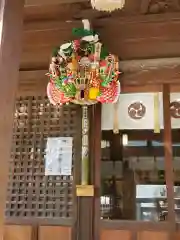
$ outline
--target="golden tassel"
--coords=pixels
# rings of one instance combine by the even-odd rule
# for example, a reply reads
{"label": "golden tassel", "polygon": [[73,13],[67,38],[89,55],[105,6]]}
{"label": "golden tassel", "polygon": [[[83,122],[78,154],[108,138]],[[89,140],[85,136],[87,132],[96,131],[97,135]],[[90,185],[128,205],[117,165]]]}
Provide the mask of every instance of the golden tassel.
{"label": "golden tassel", "polygon": [[154,133],[160,133],[160,129],[159,116],[159,93],[155,93],[154,96]]}
{"label": "golden tassel", "polygon": [[114,106],[114,119],[113,128],[113,132],[114,134],[118,134],[119,132],[119,121],[118,121],[119,119],[118,115],[119,101],[119,97],[117,101],[117,102],[113,104]]}
{"label": "golden tassel", "polygon": [[77,75],[76,74],[78,69],[78,64],[75,54],[73,54],[72,57],[72,70],[73,74]]}

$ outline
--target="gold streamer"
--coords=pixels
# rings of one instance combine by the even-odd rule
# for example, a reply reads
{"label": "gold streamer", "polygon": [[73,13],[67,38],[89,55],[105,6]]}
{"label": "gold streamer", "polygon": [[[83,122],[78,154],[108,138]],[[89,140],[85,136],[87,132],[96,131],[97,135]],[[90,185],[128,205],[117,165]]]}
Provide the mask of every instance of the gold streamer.
{"label": "gold streamer", "polygon": [[118,115],[119,101],[119,97],[116,103],[114,103],[114,119],[113,128],[113,132],[114,134],[118,134],[119,132],[119,120],[118,122],[119,118]]}
{"label": "gold streamer", "polygon": [[160,133],[160,129],[159,116],[159,93],[155,93],[154,96],[154,133]]}

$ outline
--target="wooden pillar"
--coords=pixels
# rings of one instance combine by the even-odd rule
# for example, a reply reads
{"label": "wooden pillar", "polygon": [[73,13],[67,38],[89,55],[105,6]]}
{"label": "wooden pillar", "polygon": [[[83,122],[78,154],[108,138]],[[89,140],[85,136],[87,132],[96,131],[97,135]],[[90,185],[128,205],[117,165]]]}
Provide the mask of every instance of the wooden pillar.
{"label": "wooden pillar", "polygon": [[[121,136],[120,132],[119,134],[112,134],[112,138],[110,144],[110,159],[113,163],[115,169],[115,166],[116,162],[121,161],[122,161],[123,158],[122,153]],[[114,174],[112,177],[112,189],[111,189],[113,193],[111,201],[111,212],[110,214],[112,219],[120,219],[122,218],[122,214],[120,209],[118,207],[118,198],[117,191],[118,193],[116,177]]]}
{"label": "wooden pillar", "polygon": [[168,213],[168,216],[169,226],[172,231],[175,231],[175,223],[174,198],[174,182],[173,163],[172,143],[171,120],[170,109],[170,86],[168,85],[164,85],[163,88],[163,105],[164,125],[164,141],[165,161],[165,172],[167,191]]}
{"label": "wooden pillar", "polygon": [[123,219],[128,220],[135,220],[136,218],[136,187],[134,179],[134,172],[133,170],[129,168],[129,163],[127,162],[123,162],[123,200]]}
{"label": "wooden pillar", "polygon": [[24,0],[0,0],[0,10],[1,11],[0,18],[0,39],[1,43],[0,48],[0,98],[0,108],[1,112],[0,123],[0,154],[1,158],[0,177],[0,237],[4,236],[3,235],[4,213],[6,196],[6,192],[8,176],[8,164],[10,156],[12,133],[13,117],[15,97],[16,91],[18,85],[19,67],[20,57],[21,43],[21,39],[23,15]]}
{"label": "wooden pillar", "polygon": [[100,208],[100,201],[101,193],[100,195],[101,181],[101,104],[96,104],[98,105],[93,106],[92,115],[92,121],[94,122],[91,136],[92,138],[93,144],[92,149],[93,147],[93,154],[92,161],[93,167],[92,165],[93,173],[93,181],[95,189],[94,203],[93,216],[93,239],[95,240],[99,240],[100,238],[100,219],[101,215]]}
{"label": "wooden pillar", "polygon": [[124,162],[123,159],[123,146],[122,139],[123,135],[121,135],[121,139],[120,144],[121,142],[122,156],[122,173],[123,178],[122,193],[123,211],[123,219],[128,220],[135,220],[136,216],[136,186],[134,178],[134,172],[129,166],[129,162],[125,160]]}

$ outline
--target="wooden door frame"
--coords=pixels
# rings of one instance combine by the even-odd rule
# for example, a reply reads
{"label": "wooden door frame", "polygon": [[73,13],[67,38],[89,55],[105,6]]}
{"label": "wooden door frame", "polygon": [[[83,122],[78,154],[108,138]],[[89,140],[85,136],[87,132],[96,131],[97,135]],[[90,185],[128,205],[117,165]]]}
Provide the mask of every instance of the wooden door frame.
{"label": "wooden door frame", "polygon": [[[97,122],[94,125],[93,130],[90,134],[95,134],[94,146],[90,149],[94,149],[93,155],[93,159],[94,167],[90,170],[94,172],[94,183],[96,190],[96,194],[94,198],[93,220],[94,224],[94,239],[96,240],[100,239],[100,231],[103,229],[120,230],[129,230],[133,232],[142,231],[168,231],[169,235],[169,239],[171,239],[173,233],[178,229],[180,229],[180,224],[175,222],[174,199],[174,191],[173,189],[174,185],[173,178],[174,180],[173,172],[172,157],[173,159],[172,150],[172,132],[171,127],[170,104],[170,90],[174,90],[174,87],[168,84],[153,87],[155,92],[163,91],[163,101],[164,125],[164,141],[165,163],[165,168],[166,172],[165,177],[167,189],[168,212],[170,213],[168,217],[168,221],[161,223],[147,222],[112,220],[113,221],[105,220],[100,220],[100,173],[101,169],[100,165],[101,159],[101,146],[100,148],[101,140],[101,107],[94,107],[94,122]],[[123,92],[134,92],[138,93],[138,89],[139,87],[139,92],[143,92],[141,86],[135,88],[127,86],[123,88]],[[148,89],[148,86],[145,87]],[[144,92],[148,92],[147,90]]]}
{"label": "wooden door frame", "polygon": [[92,148],[93,152],[92,159],[93,164],[92,168],[93,176],[93,182],[95,189],[95,195],[93,201],[93,236],[93,240],[99,240],[100,238],[100,200],[101,192],[100,194],[101,183],[100,178],[101,180],[101,106],[102,108],[101,103],[97,105],[93,106],[91,114],[92,130],[91,134],[92,142]]}
{"label": "wooden door frame", "polygon": [[12,133],[14,112],[14,107],[16,92],[18,87],[19,77],[19,70],[21,50],[22,47],[21,42],[23,21],[24,5],[24,0],[2,0],[0,3],[0,9],[1,13],[0,17],[2,30],[1,30],[0,63],[1,82],[0,93],[1,110],[0,127],[1,164],[0,173],[1,190],[0,199],[0,237],[3,238],[4,220],[4,213],[6,198],[6,193],[8,177],[8,165],[10,156],[11,148]]}
{"label": "wooden door frame", "polygon": [[167,193],[168,211],[168,220],[170,227],[170,232],[174,232],[176,230],[175,213],[174,206],[175,208],[174,191],[174,179],[173,164],[173,160],[172,141],[172,137],[171,122],[170,103],[170,86],[165,84],[163,86],[163,107],[164,127],[164,141],[165,161],[165,177],[167,189]]}

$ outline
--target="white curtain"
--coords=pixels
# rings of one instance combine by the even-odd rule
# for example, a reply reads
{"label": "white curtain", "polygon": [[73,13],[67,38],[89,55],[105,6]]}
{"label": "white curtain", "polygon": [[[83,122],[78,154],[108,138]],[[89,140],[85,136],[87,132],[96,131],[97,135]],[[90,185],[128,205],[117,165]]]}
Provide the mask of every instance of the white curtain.
{"label": "white curtain", "polygon": [[[135,94],[121,94],[120,97],[118,109],[118,121],[119,129],[154,129],[154,93],[139,93]],[[113,129],[114,119],[114,105],[112,104],[103,104],[102,109],[102,117],[101,121],[102,125],[102,130],[111,130]],[[138,102],[145,106],[145,113],[143,117],[138,119],[135,119],[131,118],[128,112],[129,108],[129,106],[136,102]],[[160,128],[162,129],[164,128],[163,117],[163,106],[162,93],[159,93],[159,120]],[[172,128],[177,129],[175,128],[180,128],[180,118],[175,118],[171,117]],[[172,93],[170,96],[170,100],[171,102],[180,100],[180,93]]]}

